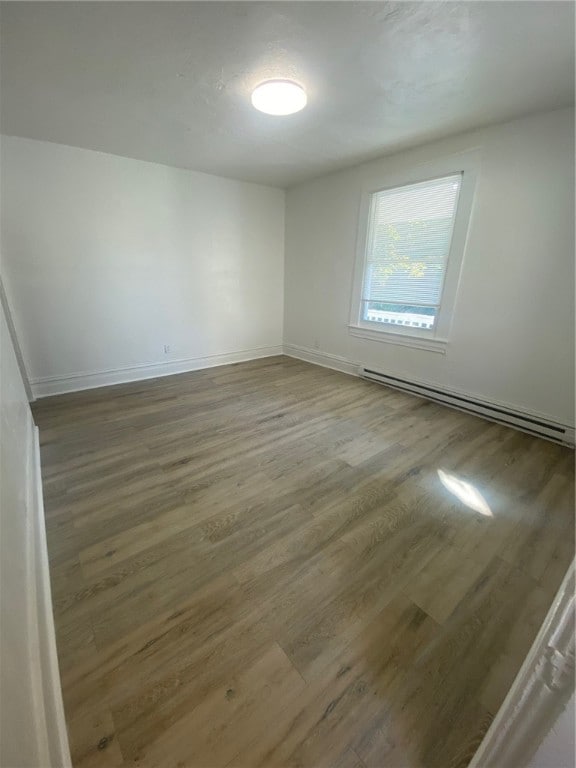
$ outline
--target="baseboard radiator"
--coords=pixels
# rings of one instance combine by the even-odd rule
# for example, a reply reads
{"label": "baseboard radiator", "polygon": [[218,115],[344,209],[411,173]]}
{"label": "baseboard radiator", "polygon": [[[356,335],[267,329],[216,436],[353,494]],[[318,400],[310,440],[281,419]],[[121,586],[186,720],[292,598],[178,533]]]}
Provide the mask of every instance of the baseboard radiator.
{"label": "baseboard radiator", "polygon": [[510,409],[504,406],[481,401],[462,394],[453,393],[439,388],[388,375],[365,367],[360,367],[359,373],[362,378],[372,381],[437,402],[462,411],[471,413],[501,424],[569,446],[574,448],[575,436],[574,428],[548,420],[536,415],[525,414]]}

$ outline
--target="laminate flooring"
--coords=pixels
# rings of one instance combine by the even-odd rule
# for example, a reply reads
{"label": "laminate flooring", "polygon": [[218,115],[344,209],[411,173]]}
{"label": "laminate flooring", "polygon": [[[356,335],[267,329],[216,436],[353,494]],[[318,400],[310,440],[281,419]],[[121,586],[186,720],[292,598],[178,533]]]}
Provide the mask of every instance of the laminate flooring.
{"label": "laminate flooring", "polygon": [[277,357],[45,399],[33,405],[39,429],[52,587],[61,678],[74,768],[133,766],[167,768],[248,768],[282,766],[305,768],[456,768],[466,766],[502,702],[533,641],[574,553],[574,451],[382,386],[285,357]]}

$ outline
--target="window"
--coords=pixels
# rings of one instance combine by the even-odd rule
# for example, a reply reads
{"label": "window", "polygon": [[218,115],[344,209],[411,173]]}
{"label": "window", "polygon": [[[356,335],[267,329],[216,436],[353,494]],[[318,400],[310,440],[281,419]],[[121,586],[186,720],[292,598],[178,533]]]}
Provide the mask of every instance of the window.
{"label": "window", "polygon": [[432,329],[437,318],[452,236],[453,225],[461,179],[459,174],[443,178],[375,193],[372,197],[362,299],[361,317],[363,321]]}
{"label": "window", "polygon": [[365,196],[362,219],[363,229],[358,260],[350,329],[354,335],[444,351],[454,303],[471,203],[472,182],[469,173],[461,170],[438,177],[372,192]]}

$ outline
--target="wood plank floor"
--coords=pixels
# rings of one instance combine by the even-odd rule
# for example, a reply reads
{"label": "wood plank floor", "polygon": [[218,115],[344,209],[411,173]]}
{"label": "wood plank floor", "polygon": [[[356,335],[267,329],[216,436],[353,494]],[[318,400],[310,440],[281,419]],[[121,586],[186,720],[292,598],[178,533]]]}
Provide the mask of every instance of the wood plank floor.
{"label": "wood plank floor", "polygon": [[57,641],[72,754],[75,768],[125,766],[210,768],[272,766],[355,768],[465,767],[504,698],[534,638],[574,553],[573,451],[393,390],[288,358],[277,357],[155,380],[46,399],[33,406],[40,436]]}

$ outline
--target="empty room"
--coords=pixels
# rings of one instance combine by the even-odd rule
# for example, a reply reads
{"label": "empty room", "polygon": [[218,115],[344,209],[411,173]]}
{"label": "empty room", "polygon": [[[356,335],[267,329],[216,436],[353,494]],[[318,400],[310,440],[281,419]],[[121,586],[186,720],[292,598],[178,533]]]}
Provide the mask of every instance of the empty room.
{"label": "empty room", "polygon": [[574,768],[574,444],[575,440],[574,3],[567,1],[16,2],[0,2],[1,508],[0,539],[0,768]]}

